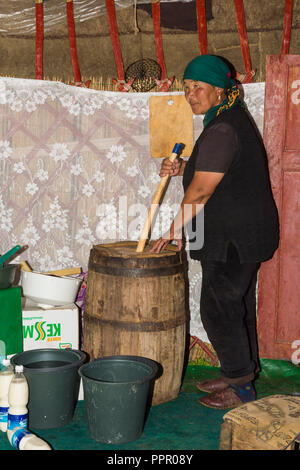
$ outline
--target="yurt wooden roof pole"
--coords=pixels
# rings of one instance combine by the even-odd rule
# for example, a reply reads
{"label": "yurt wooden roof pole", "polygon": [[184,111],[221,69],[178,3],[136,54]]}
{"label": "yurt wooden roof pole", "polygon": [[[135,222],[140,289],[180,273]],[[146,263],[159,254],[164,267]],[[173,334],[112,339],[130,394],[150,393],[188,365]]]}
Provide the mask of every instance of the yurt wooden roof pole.
{"label": "yurt wooden roof pole", "polygon": [[72,65],[74,78],[74,83],[71,85],[86,87],[88,87],[90,83],[90,80],[84,83],[82,81],[77,52],[76,36],[75,29],[74,13],[73,0],[66,0],[67,21],[68,29],[69,42],[71,58]]}
{"label": "yurt wooden roof pole", "polygon": [[234,0],[234,4],[236,16],[238,30],[240,39],[240,43],[242,52],[243,59],[245,67],[246,77],[243,83],[248,83],[253,82],[252,78],[254,74],[251,68],[251,62],[250,53],[247,35],[243,0]]}
{"label": "yurt wooden roof pole", "polygon": [[125,77],[121,49],[119,39],[118,28],[114,0],[105,0],[111,39],[112,43],[114,56],[115,60],[117,75],[118,79],[112,79],[113,83],[118,87],[118,91],[127,92],[131,89],[131,85],[135,79],[133,77],[127,84],[125,81]]}
{"label": "yurt wooden roof pole", "polygon": [[[153,221],[159,206],[161,199],[167,183],[170,177],[171,176],[167,175],[162,177],[153,198],[151,206],[148,212],[148,215],[146,220],[142,231],[140,237],[137,247],[136,252],[143,252],[146,242],[148,238],[151,227]],[[171,155],[169,158],[170,161],[173,162],[180,152],[182,148],[182,144],[176,143],[174,147]]]}
{"label": "yurt wooden roof pole", "polygon": [[290,44],[291,30],[292,18],[293,4],[293,0],[286,0],[285,3],[284,15],[283,34],[282,39],[281,54],[289,54]]}
{"label": "yurt wooden roof pole", "polygon": [[206,15],[205,0],[196,0],[196,6],[197,20],[198,32],[200,51],[201,55],[203,54],[207,54],[207,30]]}
{"label": "yurt wooden roof pole", "polygon": [[35,0],[36,25],[36,37],[35,60],[35,78],[41,80],[43,79],[43,42],[44,32],[43,9],[43,0]]}
{"label": "yurt wooden roof pole", "polygon": [[174,80],[175,76],[168,80],[167,74],[164,56],[162,36],[161,29],[160,4],[160,0],[152,0],[152,9],[153,25],[155,40],[157,61],[161,68],[162,74],[160,80],[155,79],[158,86],[159,92],[168,91]]}

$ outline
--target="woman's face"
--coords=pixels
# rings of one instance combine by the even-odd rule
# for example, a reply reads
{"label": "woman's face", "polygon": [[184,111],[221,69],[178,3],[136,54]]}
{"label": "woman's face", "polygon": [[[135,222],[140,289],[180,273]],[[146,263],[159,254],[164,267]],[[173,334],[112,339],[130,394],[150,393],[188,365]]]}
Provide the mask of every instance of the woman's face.
{"label": "woman's face", "polygon": [[205,114],[210,108],[221,104],[225,97],[224,90],[220,88],[216,87],[204,82],[185,79],[184,84],[185,97],[187,101],[190,105],[194,114],[198,115],[201,114]]}

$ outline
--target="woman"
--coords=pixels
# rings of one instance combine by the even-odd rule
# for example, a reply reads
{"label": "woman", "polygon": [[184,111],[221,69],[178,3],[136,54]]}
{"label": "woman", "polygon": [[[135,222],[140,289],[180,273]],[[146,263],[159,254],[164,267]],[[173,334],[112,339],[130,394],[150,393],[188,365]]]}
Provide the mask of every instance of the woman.
{"label": "woman", "polygon": [[[220,377],[196,384],[199,389],[209,393],[198,400],[201,404],[218,409],[231,408],[256,399],[253,382],[259,370],[256,325],[256,287],[257,273],[261,262],[271,258],[278,245],[279,239],[278,217],[270,185],[265,150],[260,137],[239,97],[239,91],[225,62],[217,56],[204,55],[197,57],[188,64],[184,73],[185,96],[194,114],[204,114],[204,129],[196,142],[191,156],[187,161],[177,158],[173,164],[167,159],[163,160],[160,175],[183,175],[184,196],[181,205],[181,209],[174,219],[168,232],[155,242],[151,252],[160,253],[172,239],[178,242],[178,249],[182,249],[182,229],[186,227],[191,258],[200,260],[202,268],[202,285],[200,305],[201,320],[209,339],[217,354],[220,362]],[[201,239],[202,228],[198,216],[204,209],[204,244]]]}

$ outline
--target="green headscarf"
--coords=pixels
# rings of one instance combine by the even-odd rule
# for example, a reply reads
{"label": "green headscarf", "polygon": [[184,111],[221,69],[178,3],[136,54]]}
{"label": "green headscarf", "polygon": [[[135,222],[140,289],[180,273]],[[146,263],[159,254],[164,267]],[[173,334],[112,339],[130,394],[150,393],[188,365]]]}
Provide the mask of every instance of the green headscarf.
{"label": "green headscarf", "polygon": [[224,61],[219,57],[211,55],[202,55],[196,57],[190,62],[188,64],[184,72],[183,79],[187,79],[204,82],[216,87],[223,88],[226,93],[226,98],[220,105],[210,108],[205,115],[203,123],[204,127],[216,116],[222,112],[238,104],[243,106],[243,105],[239,98],[239,91],[235,81],[231,79],[231,71]]}

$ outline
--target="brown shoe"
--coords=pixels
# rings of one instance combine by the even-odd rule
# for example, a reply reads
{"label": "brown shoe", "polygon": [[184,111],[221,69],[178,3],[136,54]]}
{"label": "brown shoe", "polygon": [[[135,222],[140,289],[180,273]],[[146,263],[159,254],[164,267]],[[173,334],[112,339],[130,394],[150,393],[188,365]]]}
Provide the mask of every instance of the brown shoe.
{"label": "brown shoe", "polygon": [[228,383],[224,382],[224,381],[220,376],[219,378],[202,381],[197,383],[196,386],[200,391],[203,391],[208,393],[212,393],[218,391],[220,391],[226,389],[229,385]]}
{"label": "brown shoe", "polygon": [[226,389],[212,393],[201,398],[197,401],[201,404],[208,407],[221,410],[224,409],[233,408],[242,405],[243,403],[230,387],[227,387]]}

